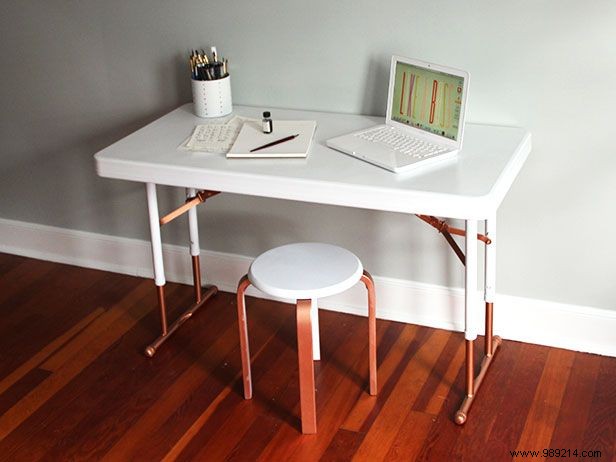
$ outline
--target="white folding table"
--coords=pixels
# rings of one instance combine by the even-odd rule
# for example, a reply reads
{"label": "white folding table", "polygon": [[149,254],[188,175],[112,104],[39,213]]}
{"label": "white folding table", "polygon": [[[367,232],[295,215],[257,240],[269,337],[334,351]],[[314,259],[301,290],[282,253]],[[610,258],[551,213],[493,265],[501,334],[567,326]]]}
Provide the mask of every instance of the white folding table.
{"label": "white folding table", "polygon": [[[523,128],[468,124],[465,129],[464,147],[456,159],[422,172],[397,175],[330,149],[324,143],[329,138],[380,123],[380,118],[355,115],[276,109],[276,118],[291,120],[317,120],[317,129],[308,159],[226,159],[224,155],[200,154],[179,150],[178,146],[203,120],[193,115],[192,104],[186,104],[99,152],[95,156],[98,175],[105,177],[145,183],[149,213],[155,284],[157,289],[161,321],[161,335],[145,349],[148,356],[153,356],[157,348],[210,297],[217,292],[216,286],[202,289],[199,259],[200,250],[195,205],[218,193],[223,192],[404,213],[417,215],[440,231],[465,265],[466,395],[454,421],[464,424],[469,409],[501,341],[499,337],[492,335],[493,304],[495,291],[496,212],[531,150],[531,135]],[[196,302],[171,324],[167,323],[164,290],[165,281],[160,226],[186,210],[188,214],[190,242]],[[473,347],[478,328],[479,301],[477,295],[478,241],[485,243],[485,353],[478,376],[474,374]],[[158,209],[156,184],[186,188],[187,203],[161,219]],[[261,108],[235,106],[234,114],[259,118]],[[465,230],[454,229],[436,217],[463,219]],[[450,234],[465,235],[464,251],[458,247]],[[478,221],[485,221],[485,234],[478,234]],[[318,357],[318,329],[315,329],[315,356]]]}

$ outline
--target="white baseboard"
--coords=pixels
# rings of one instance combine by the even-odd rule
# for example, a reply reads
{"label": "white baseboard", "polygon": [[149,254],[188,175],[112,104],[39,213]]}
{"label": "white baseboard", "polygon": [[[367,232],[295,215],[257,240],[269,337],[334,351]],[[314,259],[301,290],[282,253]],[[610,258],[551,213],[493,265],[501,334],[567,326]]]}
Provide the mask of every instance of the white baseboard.
{"label": "white baseboard", "polygon": [[[495,303],[495,333],[507,339],[611,356],[616,356],[616,311],[499,294]],[[144,277],[152,277],[150,243],[145,241],[53,227],[4,219],[0,219],[0,252],[11,253],[40,259]],[[446,287],[373,275],[375,280],[378,300],[377,314],[379,318],[457,331],[463,331],[463,289]],[[225,291],[234,292],[239,279],[247,270],[252,258],[238,255],[202,250],[202,263],[205,279]],[[166,278],[170,281],[190,284],[193,280],[187,248],[173,245],[163,245]],[[354,314],[367,315],[365,290],[359,285],[344,293],[321,300],[319,305],[326,309]],[[268,298],[251,288],[248,294]]]}

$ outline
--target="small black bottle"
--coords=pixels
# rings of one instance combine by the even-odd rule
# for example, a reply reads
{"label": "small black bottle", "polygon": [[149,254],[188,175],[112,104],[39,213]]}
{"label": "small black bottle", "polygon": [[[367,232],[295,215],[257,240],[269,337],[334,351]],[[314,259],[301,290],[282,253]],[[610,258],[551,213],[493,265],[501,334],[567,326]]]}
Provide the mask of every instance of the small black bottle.
{"label": "small black bottle", "polygon": [[271,115],[269,111],[265,111],[264,113],[263,111],[262,127],[263,133],[264,133],[268,134],[273,132],[273,123],[271,118]]}

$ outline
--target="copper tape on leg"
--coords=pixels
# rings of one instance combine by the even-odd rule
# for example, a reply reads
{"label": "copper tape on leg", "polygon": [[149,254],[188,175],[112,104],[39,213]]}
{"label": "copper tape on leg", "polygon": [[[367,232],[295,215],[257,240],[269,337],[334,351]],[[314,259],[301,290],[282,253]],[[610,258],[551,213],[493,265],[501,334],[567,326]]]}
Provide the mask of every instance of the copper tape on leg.
{"label": "copper tape on leg", "polygon": [[164,289],[164,285],[160,286],[157,286],[157,296],[159,308],[160,315],[161,329],[162,336],[167,335],[168,329],[167,330],[166,307]]}
{"label": "copper tape on leg", "polygon": [[466,421],[468,409],[470,408],[474,394],[474,340],[465,340],[466,353],[465,370],[465,387],[466,395],[462,404],[455,416],[456,423],[460,425]]}
{"label": "copper tape on leg", "polygon": [[297,334],[300,388],[300,400],[302,433],[307,434],[313,434],[317,432],[316,411],[315,386],[313,359],[311,315],[311,300],[303,300],[297,300]]}
{"label": "copper tape on leg", "polygon": [[376,297],[374,283],[373,279],[367,271],[364,271],[361,280],[366,287],[368,294],[368,308],[369,330],[369,358],[370,384],[370,395],[377,395],[377,368],[376,337]]}
{"label": "copper tape on leg", "polygon": [[212,286],[207,288],[207,289],[202,295],[201,301],[192,305],[177,318],[171,325],[166,328],[166,311],[164,305],[164,297],[163,300],[163,306],[161,306],[161,324],[164,324],[163,332],[156,340],[146,347],[145,354],[149,357],[153,357],[159,347],[185,322],[211,297],[217,293],[217,287]]}
{"label": "copper tape on leg", "polygon": [[467,396],[472,396],[474,393],[474,340],[466,340],[466,369],[465,373],[466,379],[466,392]]}
{"label": "copper tape on leg", "polygon": [[202,296],[201,278],[200,265],[200,259],[199,255],[195,255],[197,256],[192,256],[193,281],[195,295],[195,299],[196,303],[200,303]]}
{"label": "copper tape on leg", "polygon": [[159,221],[161,226],[166,224],[178,217],[192,208],[204,202],[208,198],[220,193],[216,191],[212,191],[204,190],[198,192],[194,198],[188,198],[184,204],[161,218]]}
{"label": "copper tape on leg", "polygon": [[245,305],[245,291],[250,286],[250,282],[246,274],[239,282],[237,290],[237,301],[238,323],[240,342],[244,396],[245,399],[252,399],[252,389],[251,372],[250,359],[249,344],[247,326],[247,319]]}
{"label": "copper tape on leg", "polygon": [[485,355],[489,357],[493,355],[493,302],[486,302],[485,323]]}
{"label": "copper tape on leg", "polygon": [[[464,399],[458,411],[456,412],[455,419],[456,424],[461,425],[466,422],[470,408],[478,392],[498,348],[502,344],[502,340],[499,336],[494,336],[492,342],[492,356],[484,356],[481,365],[480,371],[476,378],[472,379],[472,393],[468,395],[468,375],[469,371],[467,362],[467,395]],[[473,341],[467,341],[467,355],[468,353],[468,343]]]}

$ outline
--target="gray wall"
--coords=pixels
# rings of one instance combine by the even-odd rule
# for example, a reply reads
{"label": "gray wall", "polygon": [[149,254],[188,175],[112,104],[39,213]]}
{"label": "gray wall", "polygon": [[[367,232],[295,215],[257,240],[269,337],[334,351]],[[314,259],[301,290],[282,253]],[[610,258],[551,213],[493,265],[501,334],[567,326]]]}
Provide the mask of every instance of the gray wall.
{"label": "gray wall", "polygon": [[[422,1],[251,1],[42,0],[1,2],[0,11],[0,107],[0,217],[141,239],[148,239],[144,186],[96,178],[92,154],[191,98],[185,59],[188,48],[214,45],[230,59],[234,102],[271,108],[286,107],[370,114],[384,114],[389,56],[395,53],[468,69],[472,75],[468,119],[473,122],[527,126],[533,133],[534,151],[499,212],[498,291],[509,294],[616,309],[613,275],[616,258],[615,242],[616,155],[612,139],[616,102],[616,4],[611,1]],[[461,285],[463,272],[436,232],[409,216],[226,195],[212,200],[200,213],[203,248],[252,256],[274,245],[302,239],[341,243],[359,254],[373,274],[448,285]],[[182,224],[165,229],[166,242],[186,243]],[[171,208],[179,197],[173,191],[163,191],[161,210]]]}

